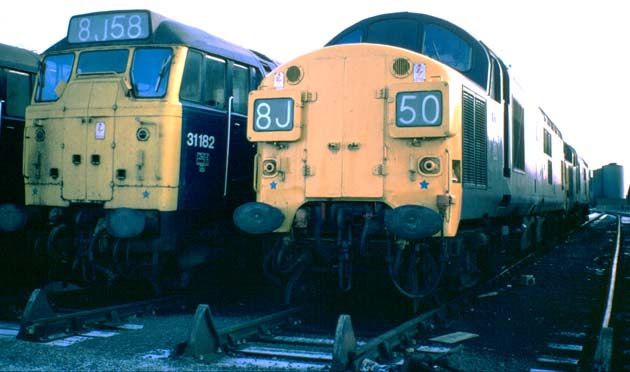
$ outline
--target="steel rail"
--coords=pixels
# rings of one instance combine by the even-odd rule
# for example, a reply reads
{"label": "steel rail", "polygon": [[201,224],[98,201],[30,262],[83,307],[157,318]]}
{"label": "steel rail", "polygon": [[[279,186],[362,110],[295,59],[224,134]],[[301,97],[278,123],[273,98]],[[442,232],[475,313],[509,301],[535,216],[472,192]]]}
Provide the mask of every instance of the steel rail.
{"label": "steel rail", "polygon": [[592,365],[592,370],[602,372],[610,371],[613,349],[613,337],[614,333],[613,328],[609,327],[613,307],[618,263],[621,244],[621,216],[617,214],[617,228],[615,250],[611,264],[610,282],[608,291],[607,300],[599,336]]}
{"label": "steel rail", "polygon": [[[374,338],[359,347],[354,344],[356,339],[348,315],[342,315],[338,322],[332,371],[343,371],[350,367],[356,370],[360,370],[361,363],[365,360],[380,357],[386,359],[390,357],[391,350],[405,344],[412,338],[418,336],[431,320],[436,317],[444,317],[454,308],[458,307],[479,297],[484,290],[502,280],[508,279],[512,275],[533,260],[548,253],[549,249],[540,249],[530,253],[472,289],[434,309],[429,310]],[[604,213],[587,220],[580,228],[604,217]]]}
{"label": "steel rail", "polygon": [[170,306],[181,302],[181,297],[177,296],[165,297],[88,310],[83,310],[67,313],[56,313],[50,304],[44,291],[36,288],[31,295],[24,311],[17,339],[40,342],[63,337],[85,331],[89,326],[100,323],[109,322],[113,324],[122,323],[122,319],[135,315],[152,311],[161,306]]}
{"label": "steel rail", "polygon": [[222,329],[218,329],[210,308],[208,304],[200,304],[197,308],[193,321],[193,325],[188,340],[180,345],[180,353],[186,356],[190,356],[199,359],[211,359],[222,353],[226,353],[238,348],[238,344],[252,337],[260,338],[268,334],[273,329],[289,322],[295,317],[299,316],[305,310],[302,308],[293,308],[281,311],[226,328]]}

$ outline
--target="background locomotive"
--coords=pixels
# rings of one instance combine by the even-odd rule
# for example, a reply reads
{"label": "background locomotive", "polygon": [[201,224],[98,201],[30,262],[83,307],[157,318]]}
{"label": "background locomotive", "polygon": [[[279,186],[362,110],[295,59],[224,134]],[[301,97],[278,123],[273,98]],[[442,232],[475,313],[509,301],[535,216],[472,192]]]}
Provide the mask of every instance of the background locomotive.
{"label": "background locomotive", "polygon": [[335,273],[338,288],[349,291],[354,271],[369,269],[389,274],[397,290],[416,300],[433,292],[444,278],[454,279],[459,286],[470,286],[478,281],[497,242],[516,240],[522,252],[557,233],[569,215],[581,220],[588,211],[589,168],[573,148],[564,142],[560,131],[543,110],[527,97],[501,59],[482,43],[454,24],[428,15],[409,13],[379,15],[356,23],[332,39],[325,48],[306,54],[276,68],[249,99],[248,138],[258,144],[254,174],[258,201],[244,204],[235,211],[234,222],[244,231],[255,234],[270,234],[274,242],[268,250],[263,265],[271,278],[284,286],[286,302],[298,277],[309,270]]}
{"label": "background locomotive", "polygon": [[40,59],[38,54],[24,49],[0,43],[0,159],[0,171],[2,175],[0,182],[0,233],[13,232],[22,228],[26,221],[26,217],[22,208],[24,197],[24,190],[22,176],[22,145],[25,110],[30,101],[35,80],[35,76],[39,69]]}
{"label": "background locomotive", "polygon": [[230,220],[234,206],[252,198],[250,165],[255,149],[246,139],[245,128],[248,94],[276,64],[265,56],[230,43],[198,29],[179,23],[147,10],[123,10],[76,15],[70,19],[67,36],[42,54],[44,66],[38,81],[32,104],[27,110],[23,157],[26,205],[41,215],[38,226],[37,248],[46,252],[52,264],[51,279],[75,280],[86,282],[131,277],[148,278],[159,284],[168,257],[179,257],[179,268],[184,271],[208,257],[207,243],[224,220]]}
{"label": "background locomotive", "polygon": [[23,250],[25,235],[23,228],[27,222],[27,218],[24,208],[24,186],[22,176],[22,150],[25,110],[31,99],[36,74],[40,65],[40,56],[33,52],[17,47],[4,44],[0,44],[0,160],[0,230],[0,250],[3,258],[0,265],[0,281],[3,285],[1,291],[9,290],[17,285],[26,285],[30,282],[30,278],[18,274],[33,265],[33,256]]}

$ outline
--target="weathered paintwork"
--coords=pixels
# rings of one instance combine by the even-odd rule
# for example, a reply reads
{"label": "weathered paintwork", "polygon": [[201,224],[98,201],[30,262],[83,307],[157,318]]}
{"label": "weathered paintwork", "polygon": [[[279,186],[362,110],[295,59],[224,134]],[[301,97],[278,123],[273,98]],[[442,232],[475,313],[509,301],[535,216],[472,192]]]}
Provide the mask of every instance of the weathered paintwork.
{"label": "weathered paintwork", "polygon": [[[453,167],[454,162],[461,161],[461,148],[460,141],[462,80],[442,65],[424,56],[400,49],[379,45],[345,45],[325,48],[293,60],[271,74],[264,80],[259,90],[250,94],[250,113],[256,99],[271,96],[291,95],[300,100],[301,110],[297,111],[295,131],[300,131],[299,137],[291,140],[279,139],[276,144],[270,133],[258,133],[253,130],[252,115],[248,120],[248,139],[259,142],[256,186],[259,200],[279,208],[285,215],[284,224],[275,232],[285,232],[290,229],[296,210],[303,204],[309,201],[334,199],[338,201],[366,201],[381,202],[392,208],[408,204],[423,205],[445,216],[444,227],[448,234],[455,234],[461,212],[462,185],[454,180],[462,178]],[[443,97],[442,122],[440,126],[419,128],[399,128],[394,123],[395,99],[397,92],[424,90],[440,91]],[[413,83],[413,73],[401,78],[392,73],[392,65],[397,58],[404,58],[415,64],[426,64],[426,81]],[[289,66],[299,66],[305,74],[298,84],[285,83],[283,89],[275,91],[273,83],[275,73],[286,72]],[[440,159],[440,171],[434,174],[419,174],[418,162],[426,156]],[[269,159],[275,159],[279,170],[272,176],[263,176],[262,163]],[[438,207],[438,195],[450,201],[441,212]]]}

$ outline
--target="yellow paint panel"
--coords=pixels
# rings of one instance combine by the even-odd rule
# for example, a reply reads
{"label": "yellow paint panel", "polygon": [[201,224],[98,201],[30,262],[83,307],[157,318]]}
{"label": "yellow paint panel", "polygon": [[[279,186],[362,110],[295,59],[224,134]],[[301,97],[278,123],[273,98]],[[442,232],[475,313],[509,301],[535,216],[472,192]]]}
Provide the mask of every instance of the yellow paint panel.
{"label": "yellow paint panel", "polygon": [[63,207],[68,206],[70,202],[61,199],[59,189],[60,191],[59,185],[43,184],[25,184],[25,205],[42,205]]}
{"label": "yellow paint panel", "polygon": [[64,136],[63,159],[64,171],[63,176],[65,180],[62,190],[62,197],[67,200],[90,201],[106,201],[112,198],[113,157],[114,153],[113,146],[116,122],[115,111],[120,84],[116,81],[101,81],[103,82],[69,84],[66,89],[65,101],[77,96],[89,97],[89,105],[85,115],[80,115],[69,113],[65,116],[64,125]]}
{"label": "yellow paint panel", "polygon": [[367,77],[380,76],[387,72],[383,56],[368,56],[358,58],[344,59],[340,58],[328,59],[315,59],[309,65],[308,70],[309,84],[317,94],[317,100],[308,104],[307,139],[308,164],[312,169],[312,174],[306,178],[306,197],[381,197],[383,193],[383,177],[374,171],[383,165],[384,101],[376,97],[376,91],[381,88],[379,79],[371,79]]}
{"label": "yellow paint panel", "polygon": [[[181,110],[180,106],[156,103],[138,108],[125,107],[119,110],[116,128],[116,144],[113,171],[115,176],[118,171],[124,171],[127,176],[123,179],[114,178],[114,193],[112,201],[105,204],[104,208],[114,208],[128,205],[140,209],[155,209],[163,211],[176,210],[179,180],[179,168],[181,145]],[[136,137],[136,133],[141,128],[148,132],[148,139],[140,142]]]}
{"label": "yellow paint panel", "polygon": [[311,175],[306,178],[305,191],[306,197],[340,197],[342,193],[341,188],[342,166],[343,119],[345,115],[344,99],[345,91],[345,60],[336,58],[332,59],[324,58],[311,61],[304,83],[317,88],[313,91],[327,92],[324,94],[318,94],[317,101],[307,104],[308,119],[305,123],[307,133],[306,138],[307,162],[311,169]]}
{"label": "yellow paint panel", "polygon": [[92,85],[92,81],[73,81],[67,85],[62,97],[59,103],[62,103],[65,109],[66,115],[86,116],[89,104],[90,96],[89,92],[90,92]]}
{"label": "yellow paint panel", "polygon": [[86,197],[86,181],[85,183],[87,162],[86,155],[87,151],[86,140],[88,130],[88,126],[83,123],[84,117],[66,117],[63,121],[63,130],[64,136],[63,140],[64,146],[63,145],[62,168],[63,168],[62,179],[64,182],[62,188],[62,198],[66,200],[84,200]]}
{"label": "yellow paint panel", "polygon": [[90,119],[87,126],[87,148],[86,159],[89,163],[86,170],[86,199],[91,200],[102,201],[111,200],[113,184],[112,180],[113,174],[114,141],[116,128],[116,112],[113,108],[118,106],[117,96],[120,85],[119,81],[109,81],[98,84],[94,84],[91,94],[89,113]]}
{"label": "yellow paint panel", "polygon": [[111,200],[112,196],[113,161],[114,151],[112,146],[116,125],[116,118],[111,116],[94,118],[87,126],[87,146],[85,155],[86,169],[86,199],[97,201]]}
{"label": "yellow paint panel", "polygon": [[[62,128],[62,153],[61,176],[63,183],[61,191],[61,197],[66,200],[84,200],[86,196],[86,160],[87,146],[86,140],[88,129],[87,125],[90,99],[93,83],[89,82],[76,81],[68,84],[60,101],[65,109],[58,123]],[[57,149],[47,149],[46,153],[60,151]],[[52,132],[56,132],[57,128],[51,129]]]}
{"label": "yellow paint panel", "polygon": [[383,176],[374,171],[383,165],[384,100],[376,97],[376,91],[382,88],[380,79],[368,78],[369,77],[383,76],[387,71],[384,57],[378,54],[374,56],[359,57],[346,60],[346,69],[345,74],[347,81],[345,88],[344,97],[343,147],[341,152],[343,156],[342,191],[342,197],[383,197]]}
{"label": "yellow paint panel", "polygon": [[178,188],[152,187],[141,187],[117,187],[114,192],[114,197],[112,201],[104,203],[104,208],[130,208],[148,210],[171,211],[177,210],[177,200]]}

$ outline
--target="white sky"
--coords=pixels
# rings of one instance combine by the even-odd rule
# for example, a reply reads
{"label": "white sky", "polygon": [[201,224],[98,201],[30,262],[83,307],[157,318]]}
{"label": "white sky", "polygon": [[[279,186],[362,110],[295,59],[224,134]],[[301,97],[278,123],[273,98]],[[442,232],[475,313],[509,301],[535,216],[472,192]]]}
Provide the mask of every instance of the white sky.
{"label": "white sky", "polygon": [[425,13],[442,18],[460,26],[488,45],[514,70],[518,79],[560,129],[564,137],[594,169],[613,162],[624,166],[626,190],[630,180],[630,117],[627,113],[630,106],[630,45],[627,41],[630,31],[625,2],[617,0],[576,0],[570,1],[544,0],[318,0],[309,2],[296,0],[231,0],[217,1],[181,0],[58,0],[54,1],[16,0],[0,14],[0,42],[40,52],[65,36],[69,19],[75,14],[118,9],[149,9],[180,22],[194,26],[234,43],[263,53],[274,59],[283,62],[321,47],[339,32],[357,21],[378,14],[402,11]]}

